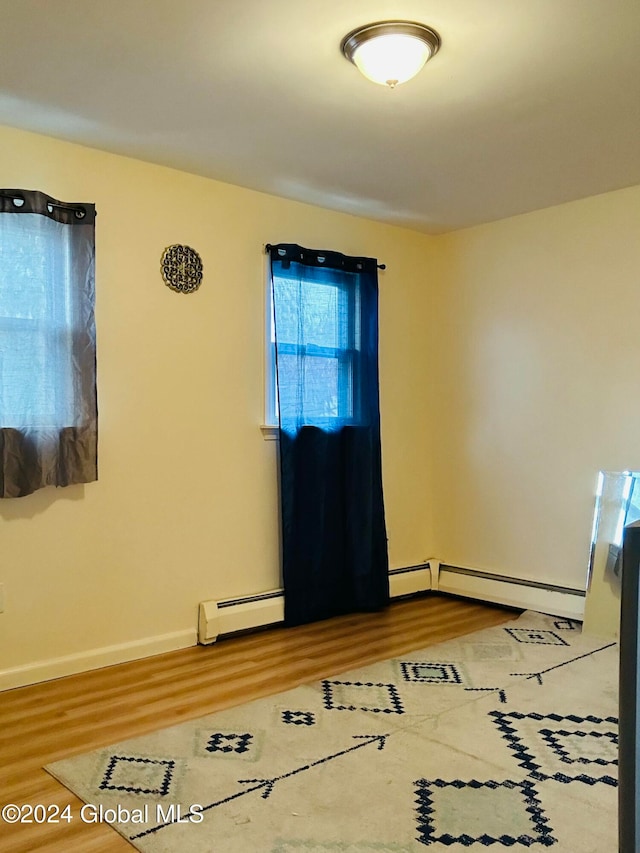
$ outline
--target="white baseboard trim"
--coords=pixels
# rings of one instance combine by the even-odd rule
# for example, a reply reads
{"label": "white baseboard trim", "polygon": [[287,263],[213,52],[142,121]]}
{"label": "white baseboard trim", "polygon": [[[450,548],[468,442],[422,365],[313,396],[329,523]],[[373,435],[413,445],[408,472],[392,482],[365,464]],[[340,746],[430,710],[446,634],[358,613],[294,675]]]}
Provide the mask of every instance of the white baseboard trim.
{"label": "white baseboard trim", "polygon": [[[395,598],[430,590],[581,620],[584,614],[585,594],[581,591],[493,574],[478,570],[451,566],[432,560],[425,564],[390,570],[390,597]],[[24,665],[0,671],[0,691],[42,682],[99,668],[140,659],[196,645],[198,641],[197,631],[189,629]],[[203,602],[200,615],[200,642],[215,642],[218,635],[281,622],[283,617],[282,590],[275,590],[257,596],[221,602]]]}
{"label": "white baseboard trim", "polygon": [[438,576],[438,588],[440,592],[531,610],[581,621],[584,615],[585,599],[585,591],[494,574],[483,571],[440,564]]}
{"label": "white baseboard trim", "polygon": [[143,658],[197,645],[197,637],[195,629],[189,629],[121,644],[94,649],[88,651],[41,661],[0,671],[0,691],[25,686],[87,671]]}

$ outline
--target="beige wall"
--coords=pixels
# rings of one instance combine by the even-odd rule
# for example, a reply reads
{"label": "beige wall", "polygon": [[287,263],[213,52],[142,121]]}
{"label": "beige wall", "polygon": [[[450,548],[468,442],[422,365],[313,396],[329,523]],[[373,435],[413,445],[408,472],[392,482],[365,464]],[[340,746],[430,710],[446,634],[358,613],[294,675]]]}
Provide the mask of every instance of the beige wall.
{"label": "beige wall", "polygon": [[[437,271],[436,240],[410,231],[298,204],[198,177],[7,128],[0,128],[0,186],[35,189],[68,201],[94,201],[97,207],[97,309],[99,408],[99,482],[81,487],[43,490],[27,498],[0,501],[0,583],[4,583],[6,606],[0,617],[0,670],[121,644],[165,637],[167,647],[188,643],[195,633],[198,601],[252,594],[279,586],[275,441],[264,441],[259,426],[263,419],[264,243],[283,241],[377,257],[388,265],[381,277],[381,384],[384,482],[392,567],[410,565],[434,555],[429,432],[430,409],[423,371],[433,321],[429,311],[429,285]],[[201,253],[206,274],[201,289],[194,295],[175,294],[163,285],[158,268],[162,250],[171,243],[189,243]]]}
{"label": "beige wall", "polygon": [[438,453],[435,478],[437,549],[447,562],[584,589],[597,474],[600,469],[617,470],[640,467],[640,186],[447,235],[440,244],[447,261],[447,274],[436,283],[432,308],[439,320],[433,348],[438,416],[432,438]]}
{"label": "beige wall", "polygon": [[[78,667],[193,642],[198,601],[252,594],[279,586],[275,442],[265,441],[258,427],[263,418],[264,243],[283,241],[377,257],[388,265],[380,277],[381,391],[384,485],[392,567],[412,565],[434,556],[448,563],[575,587],[584,587],[597,471],[640,467],[640,419],[638,318],[640,311],[640,186],[441,237],[433,237],[280,199],[144,163],[0,127],[0,186],[35,188],[62,199],[97,203],[97,313],[100,429],[100,482],[0,502],[0,582],[5,586],[6,608],[0,616],[0,686],[2,670],[35,666],[38,673],[56,670],[40,663],[62,656],[78,656]],[[163,247],[179,241],[193,245],[203,257],[206,279],[197,295],[172,293],[160,280],[159,261]]]}

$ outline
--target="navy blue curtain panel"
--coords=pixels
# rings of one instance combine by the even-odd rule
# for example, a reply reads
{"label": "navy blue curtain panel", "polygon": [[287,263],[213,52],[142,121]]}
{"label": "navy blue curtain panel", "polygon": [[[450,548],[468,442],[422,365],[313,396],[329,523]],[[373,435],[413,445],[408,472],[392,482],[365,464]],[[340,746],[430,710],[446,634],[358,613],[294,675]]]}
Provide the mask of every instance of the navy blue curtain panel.
{"label": "navy blue curtain panel", "polygon": [[270,246],[272,297],[272,337],[274,345],[279,431],[280,485],[285,623],[293,626],[347,613],[382,609],[389,601],[388,560],[382,484],[378,368],[378,297],[377,264],[374,259],[349,257],[335,252],[308,250],[294,244]]}

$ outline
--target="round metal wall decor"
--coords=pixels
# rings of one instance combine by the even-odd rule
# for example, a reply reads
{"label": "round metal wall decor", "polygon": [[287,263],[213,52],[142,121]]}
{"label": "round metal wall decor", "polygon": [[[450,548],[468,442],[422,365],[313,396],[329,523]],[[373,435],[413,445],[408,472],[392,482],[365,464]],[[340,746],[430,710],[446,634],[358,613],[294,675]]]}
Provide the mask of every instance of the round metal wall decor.
{"label": "round metal wall decor", "polygon": [[162,277],[167,286],[176,292],[187,293],[195,292],[201,285],[203,274],[203,267],[201,258],[195,250],[186,245],[174,244],[164,250],[161,261]]}

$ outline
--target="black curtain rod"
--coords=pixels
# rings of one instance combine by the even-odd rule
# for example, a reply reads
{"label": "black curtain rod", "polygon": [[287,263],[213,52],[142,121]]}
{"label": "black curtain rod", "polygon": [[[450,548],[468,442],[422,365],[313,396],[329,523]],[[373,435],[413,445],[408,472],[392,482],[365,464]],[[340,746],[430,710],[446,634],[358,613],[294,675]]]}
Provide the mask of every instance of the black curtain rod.
{"label": "black curtain rod", "polygon": [[[273,248],[272,244],[267,243],[265,246],[265,253],[268,253]],[[377,268],[383,270],[387,269],[385,264],[377,264]]]}
{"label": "black curtain rod", "polygon": [[73,211],[78,219],[83,219],[86,215],[86,209],[81,205],[70,203],[61,202],[36,191],[17,191],[0,189],[0,197],[10,199],[16,208],[21,208],[25,203],[25,195],[38,195],[42,199],[46,199],[46,205],[50,213],[52,208],[57,208],[61,210],[68,210]]}

